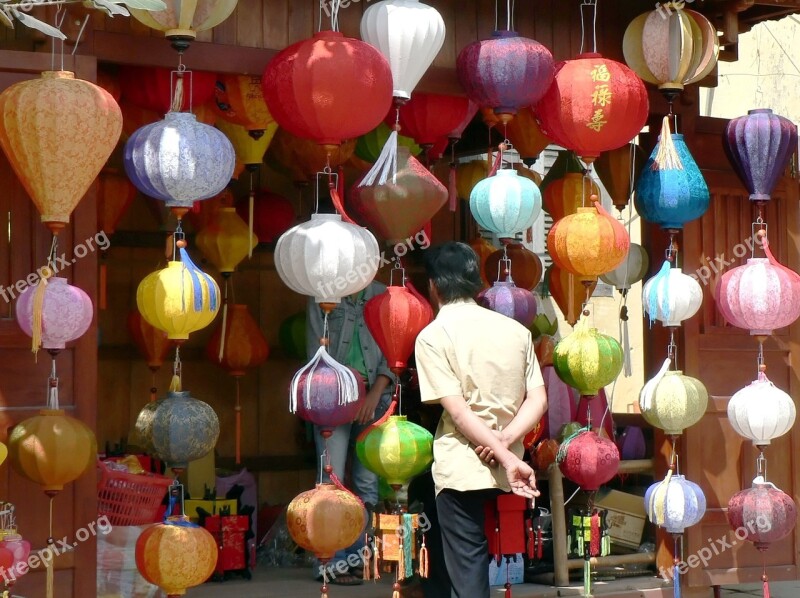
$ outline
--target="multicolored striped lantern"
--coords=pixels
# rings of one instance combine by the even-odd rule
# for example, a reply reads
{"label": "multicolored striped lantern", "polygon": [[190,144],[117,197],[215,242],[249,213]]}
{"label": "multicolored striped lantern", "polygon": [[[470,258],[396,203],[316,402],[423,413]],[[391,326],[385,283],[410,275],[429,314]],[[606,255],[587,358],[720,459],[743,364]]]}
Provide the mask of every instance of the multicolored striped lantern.
{"label": "multicolored striped lantern", "polygon": [[628,205],[646,161],[644,151],[638,146],[632,142],[619,148],[603,153],[594,163],[595,171],[609,194],[615,207],[620,211],[624,210]]}
{"label": "multicolored striped lantern", "polygon": [[390,416],[384,423],[367,429],[357,438],[356,449],[358,458],[366,468],[383,478],[393,487],[400,487],[429,468],[433,460],[433,436],[424,428],[407,420],[406,416]]}
{"label": "multicolored striped lantern", "polygon": [[620,459],[619,452],[615,444],[611,440],[600,437],[595,431],[583,430],[567,439],[561,444],[556,460],[564,476],[578,485],[587,492],[597,491],[601,486],[615,477],[618,471]]}
{"label": "multicolored striped lantern", "polygon": [[166,38],[170,40],[173,48],[179,52],[185,51],[196,37],[197,33],[211,29],[221,23],[231,15],[236,7],[238,0],[169,0],[166,9],[158,11],[131,8],[130,12],[132,16],[145,25],[155,30],[164,32]]}
{"label": "multicolored striped lantern", "polygon": [[277,125],[269,112],[263,96],[261,76],[227,74],[218,76],[216,81],[214,99],[212,107],[221,119],[244,128],[252,139],[259,139],[266,134],[269,129],[277,129]]}
{"label": "multicolored striped lantern", "polygon": [[708,393],[702,382],[677,370],[669,371],[671,360],[667,359],[658,373],[646,383],[640,394],[639,404],[642,415],[647,422],[673,436],[679,435],[687,428],[700,421],[706,411],[708,403]]}
{"label": "multicolored striped lantern", "polygon": [[542,193],[543,197],[544,208],[556,222],[567,216],[576,214],[579,208],[591,205],[589,198],[593,196],[599,197],[601,192],[597,184],[580,173],[567,172],[561,177],[550,181]]}
{"label": "multicolored striped lantern", "polygon": [[583,303],[591,297],[597,285],[597,280],[587,281],[588,287],[578,277],[566,270],[559,268],[556,264],[552,264],[545,274],[545,278],[547,289],[566,320],[571,326],[575,326],[581,316]]}
{"label": "multicolored striped lantern", "polygon": [[601,333],[595,328],[589,328],[588,319],[583,319],[579,323],[574,332],[563,339],[556,346],[553,358],[553,364],[559,377],[566,383],[579,391],[582,396],[596,396],[600,389],[612,383],[621,372],[623,356],[619,343],[612,337]]}
{"label": "multicolored striped lantern", "polygon": [[[500,250],[492,251],[482,266],[483,277],[488,281],[512,280],[518,288],[533,291],[542,280],[543,268],[541,261],[535,253],[529,250],[522,243],[510,243]],[[510,262],[503,259],[507,258]]]}
{"label": "multicolored striped lantern", "polygon": [[705,513],[706,507],[706,500],[702,489],[696,484],[688,480],[682,475],[674,474],[670,471],[665,479],[655,483],[647,489],[644,500],[649,520],[656,525],[665,529],[668,533],[677,534],[683,533],[685,529],[699,523]]}
{"label": "multicolored striped lantern", "polygon": [[614,287],[621,292],[626,292],[635,284],[643,279],[649,268],[649,258],[645,249],[640,245],[635,243],[631,243],[627,257],[624,260],[617,268],[600,276],[601,281]]}
{"label": "multicolored striped lantern", "polygon": [[684,274],[680,268],[674,268],[669,261],[665,261],[659,273],[644,284],[642,295],[643,306],[651,321],[660,320],[665,327],[675,327],[680,326],[682,321],[689,319],[697,313],[702,305],[703,295],[702,288],[697,280],[691,276]]}
{"label": "multicolored striped lantern", "polygon": [[470,209],[473,216],[481,227],[494,233],[500,238],[514,238],[515,234],[526,230],[531,227],[541,212],[542,198],[538,188],[530,179],[519,176],[515,169],[500,169],[496,175],[477,182],[470,196]]}
{"label": "multicolored striped lantern", "polygon": [[769,109],[749,110],[747,115],[729,121],[723,139],[724,147],[734,169],[750,193],[750,200],[761,202],[770,200],[773,189],[786,168],[793,153],[797,150],[798,134],[796,125],[786,118],[775,114]]}
{"label": "multicolored striped lantern", "polygon": [[484,307],[513,319],[527,327],[531,325],[537,314],[537,306],[535,297],[531,291],[526,289],[517,287],[511,279],[507,281],[495,281],[491,287],[480,292],[477,298],[477,302]]}
{"label": "multicolored striped lantern", "polygon": [[730,424],[738,434],[752,441],[755,446],[760,448],[769,445],[771,441],[784,435],[792,429],[796,416],[796,407],[791,396],[774,385],[767,377],[765,372],[761,371],[755,381],[734,393],[728,404],[727,413]]}

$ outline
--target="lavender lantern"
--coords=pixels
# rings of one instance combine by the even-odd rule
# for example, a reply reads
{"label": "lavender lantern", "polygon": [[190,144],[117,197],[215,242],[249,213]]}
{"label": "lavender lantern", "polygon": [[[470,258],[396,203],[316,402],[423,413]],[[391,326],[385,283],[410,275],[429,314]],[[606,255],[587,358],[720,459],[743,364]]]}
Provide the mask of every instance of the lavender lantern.
{"label": "lavender lantern", "polygon": [[[94,311],[90,297],[80,288],[68,284],[67,279],[59,277],[50,277],[43,286],[41,281],[35,285],[27,287],[19,296],[16,306],[16,319],[24,333],[34,338],[34,349],[60,350],[65,348],[66,343],[81,337],[88,329],[92,322]],[[43,293],[41,308],[41,323],[37,326],[35,315],[38,293]]]}
{"label": "lavender lantern", "polygon": [[478,303],[484,307],[514,319],[527,327],[531,325],[537,314],[537,307],[534,295],[528,290],[517,287],[512,281],[496,281],[492,287],[481,292],[478,296]]}

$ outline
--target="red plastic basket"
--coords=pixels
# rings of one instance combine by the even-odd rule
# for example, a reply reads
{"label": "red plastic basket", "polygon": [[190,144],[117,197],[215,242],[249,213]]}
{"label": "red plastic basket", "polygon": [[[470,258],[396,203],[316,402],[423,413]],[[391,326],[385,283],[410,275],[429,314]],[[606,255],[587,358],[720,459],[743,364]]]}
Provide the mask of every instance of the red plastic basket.
{"label": "red plastic basket", "polygon": [[133,474],[109,469],[102,461],[98,461],[98,515],[107,517],[112,526],[142,525],[156,522],[159,509],[170,485],[174,482],[173,478],[154,474]]}

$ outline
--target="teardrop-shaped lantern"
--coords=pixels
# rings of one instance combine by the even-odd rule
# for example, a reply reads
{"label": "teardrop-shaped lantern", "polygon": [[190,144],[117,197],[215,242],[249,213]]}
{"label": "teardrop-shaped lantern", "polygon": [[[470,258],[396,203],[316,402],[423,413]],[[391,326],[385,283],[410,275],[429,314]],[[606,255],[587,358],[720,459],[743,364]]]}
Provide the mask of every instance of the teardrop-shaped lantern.
{"label": "teardrop-shaped lantern", "polygon": [[796,407],[790,395],[775,386],[762,371],[754,382],[734,393],[728,404],[727,412],[729,421],[734,430],[740,435],[751,440],[755,446],[762,447],[770,444],[772,440],[782,436],[792,429],[796,416]]}
{"label": "teardrop-shaped lantern", "polygon": [[575,436],[567,439],[562,443],[557,456],[557,461],[564,476],[577,484],[584,490],[590,492],[598,490],[601,486],[615,477],[618,471],[620,459],[619,452],[615,444],[611,440],[603,438],[593,431],[582,431]]}
{"label": "teardrop-shaped lantern", "polygon": [[144,358],[149,368],[155,372],[160,368],[169,351],[173,344],[164,331],[156,328],[147,322],[138,310],[133,310],[129,313],[127,322],[130,335],[140,353]]}
{"label": "teardrop-shaped lantern", "polygon": [[[274,243],[285,232],[295,224],[297,216],[294,206],[290,200],[283,196],[269,191],[259,191],[255,194],[253,205],[252,226],[254,235],[260,243]],[[250,202],[246,199],[237,204],[236,208],[239,215],[245,222],[250,218],[249,211]]]}
{"label": "teardrop-shaped lantern", "polygon": [[488,174],[487,162],[484,160],[474,160],[457,165],[456,173],[456,185],[458,197],[464,200],[469,201],[473,190],[479,182],[487,178]]}
{"label": "teardrop-shaped lantern", "polygon": [[230,275],[236,268],[258,244],[259,240],[255,235],[251,235],[247,224],[237,213],[234,207],[221,207],[216,213],[215,218],[208,223],[196,236],[196,244],[205,256],[223,275]]}
{"label": "teardrop-shaped lantern", "polygon": [[682,475],[670,473],[666,478],[650,486],[646,491],[644,501],[648,516],[651,522],[660,527],[670,534],[681,534],[687,528],[700,522],[706,512],[706,500],[702,489],[696,484],[688,480]]}
{"label": "teardrop-shaped lantern", "polygon": [[581,395],[590,396],[596,395],[600,389],[612,383],[621,372],[623,356],[619,343],[612,337],[601,333],[595,328],[589,328],[588,319],[582,319],[573,333],[561,340],[556,346],[553,357],[553,364],[559,377],[567,384],[577,389]]}
{"label": "teardrop-shaped lantern", "polygon": [[98,178],[99,185],[97,197],[98,228],[108,235],[112,235],[116,230],[117,226],[136,196],[136,189],[124,174],[108,168],[102,171]]}
{"label": "teardrop-shaped lantern", "polygon": [[41,219],[55,235],[67,224],[74,209],[85,194],[114,150],[122,129],[122,116],[120,108],[109,93],[97,85],[75,78],[71,71],[44,71],[40,78],[19,82],[5,89],[0,96],[0,143],[14,171],[41,215]]}
{"label": "teardrop-shaped lantern", "polygon": [[270,129],[276,129],[277,125],[269,111],[263,96],[261,76],[227,74],[218,76],[216,82],[214,100],[212,107],[221,118],[244,128],[253,139],[260,139]]}
{"label": "teardrop-shaped lantern", "polygon": [[[501,250],[493,251],[487,258],[482,267],[485,280],[494,281],[512,280],[518,288],[533,291],[542,279],[543,269],[541,261],[535,253],[529,250],[522,243],[510,243]],[[510,262],[503,261],[504,256],[508,258]]]}
{"label": "teardrop-shaped lantern", "polygon": [[495,281],[491,287],[480,292],[477,298],[477,302],[484,307],[513,319],[527,327],[531,325],[537,314],[537,306],[535,296],[529,290],[517,287],[511,279],[507,281]]}
{"label": "teardrop-shaped lantern", "polygon": [[561,177],[550,181],[542,193],[544,208],[556,223],[565,217],[577,213],[579,208],[591,205],[589,198],[593,195],[600,197],[601,192],[599,187],[593,180],[587,185],[587,178],[581,173],[567,172]]}
{"label": "teardrop-shaped lantern", "polygon": [[206,355],[209,360],[223,368],[235,377],[243,376],[246,370],[257,367],[264,363],[269,355],[269,346],[257,323],[249,311],[247,305],[241,304],[233,304],[228,306],[225,322],[216,328],[206,346]]}
{"label": "teardrop-shaped lantern", "polygon": [[642,415],[648,423],[665,431],[666,435],[679,435],[687,428],[698,422],[706,412],[708,401],[708,393],[704,385],[698,379],[684,375],[681,371],[667,370],[671,363],[668,358],[657,375],[646,383],[640,394],[639,404]]}
{"label": "teardrop-shaped lantern", "polygon": [[145,25],[157,31],[162,31],[175,50],[181,53],[186,50],[199,32],[209,30],[226,20],[233,12],[237,5],[238,0],[167,0],[167,9],[158,11],[131,8],[130,12],[132,16]]}
{"label": "teardrop-shaped lantern", "polygon": [[646,161],[644,151],[637,145],[632,142],[619,148],[605,152],[595,161],[594,166],[598,176],[611,197],[612,202],[619,211],[624,210],[628,205]]}
{"label": "teardrop-shaped lantern", "polygon": [[673,268],[671,262],[665,261],[659,273],[644,284],[642,295],[643,304],[645,311],[650,317],[650,321],[659,320],[667,327],[681,326],[681,322],[694,316],[700,309],[703,299],[703,293],[702,288],[697,280],[691,276],[684,274],[680,268]]}
{"label": "teardrop-shaped lantern", "polygon": [[586,281],[589,285],[588,287],[575,275],[566,270],[559,268],[556,264],[552,264],[545,275],[548,291],[570,325],[574,327],[581,315],[583,303],[591,297],[597,285],[597,280]]}
{"label": "teardrop-shaped lantern", "polygon": [[494,233],[500,238],[514,238],[515,234],[526,230],[531,227],[541,212],[542,200],[538,187],[529,179],[519,176],[515,169],[500,169],[496,175],[482,180],[475,186],[470,195],[470,209],[473,216],[481,227]]}
{"label": "teardrop-shaped lantern", "polygon": [[520,155],[526,163],[537,158],[542,151],[551,143],[550,139],[543,133],[531,107],[527,106],[520,109],[513,120],[508,123],[506,133],[514,148]]}
{"label": "teardrop-shaped lantern", "polygon": [[755,481],[752,487],[736,493],[729,501],[727,515],[729,523],[736,532],[737,538],[752,542],[757,550],[764,552],[772,544],[787,536],[795,527],[797,520],[797,510],[793,498],[771,483]]}
{"label": "teardrop-shaped lantern", "polygon": [[94,308],[90,298],[81,288],[68,284],[66,278],[52,277],[25,288],[18,298],[15,310],[16,320],[25,334],[33,338],[33,351],[40,349],[55,350],[65,349],[66,343],[80,338],[90,327],[94,314]]}
{"label": "teardrop-shaped lantern", "polygon": [[358,458],[365,467],[386,480],[391,486],[401,486],[407,483],[414,477],[424,472],[430,467],[433,460],[433,436],[424,428],[407,420],[406,416],[390,416],[386,422],[367,429],[357,438],[356,449]]}
{"label": "teardrop-shaped lantern", "polygon": [[557,152],[557,157],[545,175],[542,182],[539,186],[543,194],[547,187],[553,182],[563,177],[568,173],[576,173],[583,176],[585,171],[585,167],[572,150],[566,150]]}
{"label": "teardrop-shaped lantern", "polygon": [[642,280],[646,274],[649,268],[649,258],[645,249],[640,245],[635,243],[631,243],[628,254],[623,262],[615,269],[600,276],[601,281],[614,287],[621,292],[625,292],[630,289],[632,285]]}

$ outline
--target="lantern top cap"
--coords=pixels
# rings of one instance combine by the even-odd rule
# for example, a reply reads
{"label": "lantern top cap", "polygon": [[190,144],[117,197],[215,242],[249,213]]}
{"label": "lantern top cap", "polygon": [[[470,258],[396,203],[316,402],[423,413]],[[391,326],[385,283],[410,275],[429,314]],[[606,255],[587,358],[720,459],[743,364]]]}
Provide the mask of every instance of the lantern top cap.
{"label": "lantern top cap", "polygon": [[342,221],[342,217],[338,214],[319,213],[315,213],[310,216],[312,221],[316,220],[335,221]]}
{"label": "lantern top cap", "polygon": [[41,74],[41,78],[46,79],[75,79],[74,72],[60,70],[62,71],[43,71]]}
{"label": "lantern top cap", "polygon": [[492,38],[504,38],[521,37],[519,33],[513,30],[495,30],[492,34]]}
{"label": "lantern top cap", "polygon": [[773,114],[773,110],[768,108],[763,108],[759,109],[754,109],[748,110],[748,115],[757,114]]}
{"label": "lantern top cap", "polygon": [[188,120],[197,121],[196,117],[193,113],[189,112],[174,111],[170,111],[165,114],[165,120],[169,121],[174,120]]}
{"label": "lantern top cap", "polygon": [[181,398],[192,399],[190,391],[168,391],[166,399],[176,399]]}
{"label": "lantern top cap", "polygon": [[314,34],[313,39],[322,39],[331,38],[342,39],[345,37],[343,33],[339,31],[327,30],[323,30]]}
{"label": "lantern top cap", "polygon": [[581,59],[589,59],[604,58],[603,55],[597,52],[586,52],[588,53],[583,53],[578,55],[576,59],[580,60]]}
{"label": "lantern top cap", "polygon": [[42,409],[39,411],[39,415],[46,416],[64,416],[66,412],[62,409]]}

